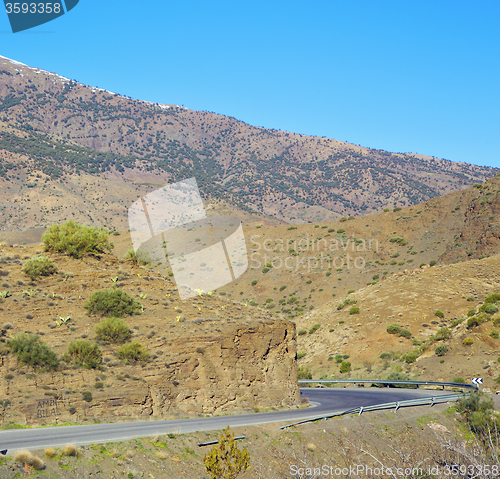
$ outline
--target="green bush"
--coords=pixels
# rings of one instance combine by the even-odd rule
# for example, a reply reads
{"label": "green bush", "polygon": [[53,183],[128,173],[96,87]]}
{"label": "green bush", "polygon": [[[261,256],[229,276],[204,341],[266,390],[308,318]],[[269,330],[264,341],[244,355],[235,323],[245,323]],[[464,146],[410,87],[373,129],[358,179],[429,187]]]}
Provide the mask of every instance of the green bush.
{"label": "green bush", "polygon": [[311,327],[309,331],[309,334],[313,334],[314,333],[320,328],[320,324],[318,323],[317,323]]}
{"label": "green bush", "polygon": [[436,314],[434,315],[440,318],[444,318],[444,313],[440,310],[436,310],[434,314]]}
{"label": "green bush", "polygon": [[[407,381],[409,380],[409,376],[406,374],[401,372],[397,372],[395,371],[391,373],[390,374],[386,379],[392,381]],[[403,387],[404,385],[399,386],[399,385],[395,387]]]}
{"label": "green bush", "polygon": [[18,360],[22,363],[26,364],[35,368],[39,368],[49,370],[53,370],[57,368],[59,364],[56,354],[44,343],[40,340],[39,336],[21,333],[9,340],[7,344],[10,352],[17,356]]}
{"label": "green bush", "polygon": [[493,330],[490,332],[490,336],[495,339],[498,339],[500,336],[500,334],[498,330]]}
{"label": "green bush", "polygon": [[500,293],[491,293],[484,301],[484,303],[488,303],[493,304],[499,302],[500,302]]}
{"label": "green bush", "polygon": [[70,362],[78,366],[82,366],[88,369],[92,369],[99,368],[102,362],[102,355],[98,345],[92,344],[87,340],[78,340],[70,342],[64,360],[69,363]]}
{"label": "green bush", "polygon": [[251,283],[252,286],[256,285],[258,282],[258,280],[252,280]]}
{"label": "green bush", "polygon": [[479,308],[479,312],[484,312],[488,314],[493,314],[497,312],[498,312],[499,308],[494,304],[489,303],[485,303]]}
{"label": "green bush", "polygon": [[85,391],[83,394],[83,399],[87,402],[91,402],[93,398],[92,395],[93,394],[89,391]]}
{"label": "green bush", "polygon": [[399,334],[401,331],[401,326],[397,324],[391,324],[387,326],[387,332],[390,334]]}
{"label": "green bush", "polygon": [[467,320],[467,328],[470,329],[479,325],[489,320],[490,316],[486,313],[483,312],[475,316],[471,317]]}
{"label": "green bush", "polygon": [[459,318],[452,321],[450,325],[452,327],[454,327],[466,320],[466,318],[464,317],[460,318]]}
{"label": "green bush", "polygon": [[280,292],[284,290],[286,287],[286,285],[281,285],[283,286],[280,286],[279,290]]}
{"label": "green bush", "polygon": [[54,251],[67,254],[72,257],[79,258],[84,254],[100,254],[111,250],[114,246],[108,242],[109,232],[103,228],[87,227],[89,226],[81,225],[69,220],[61,225],[54,224],[49,229],[42,237],[46,251]]}
{"label": "green bush", "polygon": [[494,412],[493,402],[491,398],[485,399],[476,391],[472,394],[459,400],[456,405],[457,412],[463,415],[471,429],[483,442],[483,444],[490,444],[492,431],[497,431],[497,416]]}
{"label": "green bush", "polygon": [[409,330],[405,329],[401,329],[400,334],[399,332],[400,336],[401,336],[407,339],[411,338],[412,334]]}
{"label": "green bush", "polygon": [[357,300],[352,298],[346,298],[346,299],[337,305],[337,310],[341,310],[342,309],[347,305],[352,305],[357,303]]}
{"label": "green bush", "polygon": [[[136,251],[132,248],[125,253],[124,258],[126,259],[130,259],[134,265],[146,265],[151,263],[151,259],[149,253],[150,252],[139,250],[136,254]],[[168,271],[169,276],[173,276],[173,273],[170,271]]]}
{"label": "green bush", "polygon": [[432,260],[429,262],[429,266],[431,266],[431,267],[435,265],[437,262],[436,260]]}
{"label": "green bush", "polygon": [[307,334],[307,330],[299,330],[298,333],[299,336]]}
{"label": "green bush", "polygon": [[106,341],[117,344],[122,344],[132,337],[127,323],[119,318],[105,318],[100,321],[95,327],[96,339]]}
{"label": "green bush", "polygon": [[447,351],[448,353],[448,346],[444,344],[440,345],[435,348],[435,354],[438,356],[442,356],[446,354]]}
{"label": "green bush", "polygon": [[451,382],[462,384],[467,384],[466,380],[462,377],[456,376],[458,377],[454,377]]}
{"label": "green bush", "polygon": [[351,364],[349,361],[345,361],[344,359],[340,365],[340,372],[342,373],[346,373],[351,371]]}
{"label": "green bush", "polygon": [[108,290],[103,290],[97,291],[92,294],[84,305],[89,313],[102,316],[121,317],[125,315],[132,315],[139,306],[141,305],[127,293],[119,289],[112,288]]}
{"label": "green bush", "polygon": [[298,351],[296,355],[297,356],[297,360],[301,359],[307,354],[306,351]]}
{"label": "green bush", "polygon": [[350,308],[349,313],[350,315],[359,314],[360,310],[360,308],[356,306],[354,306]]}
{"label": "green bush", "polygon": [[470,309],[469,311],[468,309],[467,316],[470,317],[471,317],[475,315],[476,314],[476,310],[474,309]]}
{"label": "green bush", "polygon": [[140,343],[134,340],[134,342],[127,344],[123,346],[117,350],[117,357],[123,360],[128,363],[133,363],[139,361],[146,361],[149,357],[149,353],[146,347],[145,347]]}
{"label": "green bush", "polygon": [[342,362],[344,358],[343,359],[343,355],[336,355],[335,357],[335,361],[336,363],[340,363]]}
{"label": "green bush", "polygon": [[465,338],[462,342],[464,346],[468,346],[473,344],[474,340],[472,338],[468,337],[469,338]]}
{"label": "green bush", "polygon": [[414,363],[419,356],[420,355],[420,351],[418,350],[414,350],[410,352],[409,352],[404,355],[404,359],[406,363]]}
{"label": "green bush", "polygon": [[385,353],[385,352],[380,355],[380,358],[384,360],[385,359],[390,359],[392,358],[392,354],[390,353]]}
{"label": "green bush", "polygon": [[55,264],[52,260],[45,256],[39,256],[32,258],[28,259],[24,264],[23,268],[23,272],[29,276],[32,281],[33,281],[41,276],[48,276],[57,272],[57,268]]}
{"label": "green bush", "polygon": [[302,366],[298,368],[297,375],[298,379],[312,379],[312,374],[308,369],[307,367],[303,366]]}
{"label": "green bush", "polygon": [[451,331],[446,327],[441,327],[437,332],[431,339],[435,341],[444,340],[451,338]]}

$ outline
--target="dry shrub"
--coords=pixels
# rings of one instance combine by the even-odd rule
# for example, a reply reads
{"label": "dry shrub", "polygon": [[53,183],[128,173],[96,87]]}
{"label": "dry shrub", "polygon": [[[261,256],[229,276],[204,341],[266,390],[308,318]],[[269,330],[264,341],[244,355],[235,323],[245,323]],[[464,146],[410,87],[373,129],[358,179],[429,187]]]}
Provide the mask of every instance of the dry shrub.
{"label": "dry shrub", "polygon": [[20,450],[15,453],[14,458],[15,462],[23,463],[26,465],[32,466],[33,469],[37,470],[41,470],[45,468],[45,464],[43,460],[39,457],[33,455],[30,451],[26,450]]}
{"label": "dry shrub", "polygon": [[63,455],[73,457],[77,457],[79,456],[79,452],[76,446],[72,444],[65,446],[63,450]]}
{"label": "dry shrub", "polygon": [[31,465],[37,470],[41,470],[45,468],[45,465],[44,460],[37,456],[34,456]]}
{"label": "dry shrub", "polygon": [[14,459],[16,462],[23,463],[31,464],[33,460],[33,456],[30,451],[26,450],[19,450],[21,451],[17,451],[14,455]]}
{"label": "dry shrub", "polygon": [[54,456],[55,456],[56,452],[54,448],[49,447],[44,450],[46,457],[51,458]]}
{"label": "dry shrub", "polygon": [[167,453],[166,453],[162,451],[157,451],[156,453],[156,457],[161,460],[163,460],[167,459],[168,456]]}

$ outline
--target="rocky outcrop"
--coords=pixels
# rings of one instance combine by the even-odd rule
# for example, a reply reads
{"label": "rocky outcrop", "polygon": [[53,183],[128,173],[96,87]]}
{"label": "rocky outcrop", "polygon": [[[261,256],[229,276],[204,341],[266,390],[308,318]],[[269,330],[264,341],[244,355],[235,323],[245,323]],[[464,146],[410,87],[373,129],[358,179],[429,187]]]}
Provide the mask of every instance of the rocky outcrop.
{"label": "rocky outcrop", "polygon": [[[172,339],[167,352],[141,366],[120,367],[117,371],[117,363],[106,362],[103,371],[79,369],[67,369],[53,373],[15,374],[15,380],[6,374],[0,386],[0,413],[3,407],[2,423],[47,424],[97,419],[102,421],[153,418],[157,419],[236,412],[247,412],[256,408],[272,408],[291,407],[301,404],[297,381],[295,324],[282,320],[263,320],[244,324],[219,324],[217,329],[190,336],[178,336]],[[11,355],[4,355],[3,371],[16,370],[18,361]]]}

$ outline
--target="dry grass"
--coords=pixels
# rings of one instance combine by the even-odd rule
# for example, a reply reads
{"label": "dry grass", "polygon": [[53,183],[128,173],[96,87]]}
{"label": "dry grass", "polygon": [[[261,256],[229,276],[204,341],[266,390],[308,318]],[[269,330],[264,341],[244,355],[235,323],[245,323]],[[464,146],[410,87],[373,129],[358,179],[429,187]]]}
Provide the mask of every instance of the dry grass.
{"label": "dry grass", "polygon": [[163,460],[167,459],[168,455],[168,454],[162,451],[157,451],[156,454],[155,454],[158,459]]}
{"label": "dry grass", "polygon": [[33,455],[30,451],[26,450],[19,450],[14,455],[14,459],[16,462],[31,466],[36,470],[41,470],[45,468],[45,464],[43,460],[39,457]]}
{"label": "dry grass", "polygon": [[45,468],[45,465],[44,460],[37,456],[34,456],[31,464],[35,470],[41,470]]}
{"label": "dry grass", "polygon": [[54,448],[49,447],[44,450],[46,457],[51,458],[54,456],[55,456],[56,452]]}
{"label": "dry grass", "polygon": [[129,449],[129,450],[126,451],[125,456],[127,459],[131,459],[134,455],[134,451],[133,451]]}
{"label": "dry grass", "polygon": [[79,456],[79,452],[76,446],[71,444],[66,446],[65,446],[62,452],[63,452],[63,455],[73,457],[77,457]]}
{"label": "dry grass", "polygon": [[31,452],[27,450],[19,450],[21,451],[17,451],[14,455],[14,460],[17,462],[22,463],[26,463],[31,464],[33,460],[33,456]]}

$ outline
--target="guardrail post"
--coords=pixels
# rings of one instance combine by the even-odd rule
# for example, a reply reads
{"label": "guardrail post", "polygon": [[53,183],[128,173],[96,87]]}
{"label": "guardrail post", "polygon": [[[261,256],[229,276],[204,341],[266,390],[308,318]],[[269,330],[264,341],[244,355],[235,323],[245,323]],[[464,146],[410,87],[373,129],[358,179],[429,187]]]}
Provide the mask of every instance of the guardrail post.
{"label": "guardrail post", "polygon": [[431,401],[430,407],[432,407],[434,405],[435,397],[432,397],[432,403]]}
{"label": "guardrail post", "polygon": [[398,403],[397,401],[396,406],[395,412],[399,409],[400,405],[399,401]]}
{"label": "guardrail post", "polygon": [[358,416],[362,414],[363,410],[363,408],[361,405],[360,410],[358,414]]}

